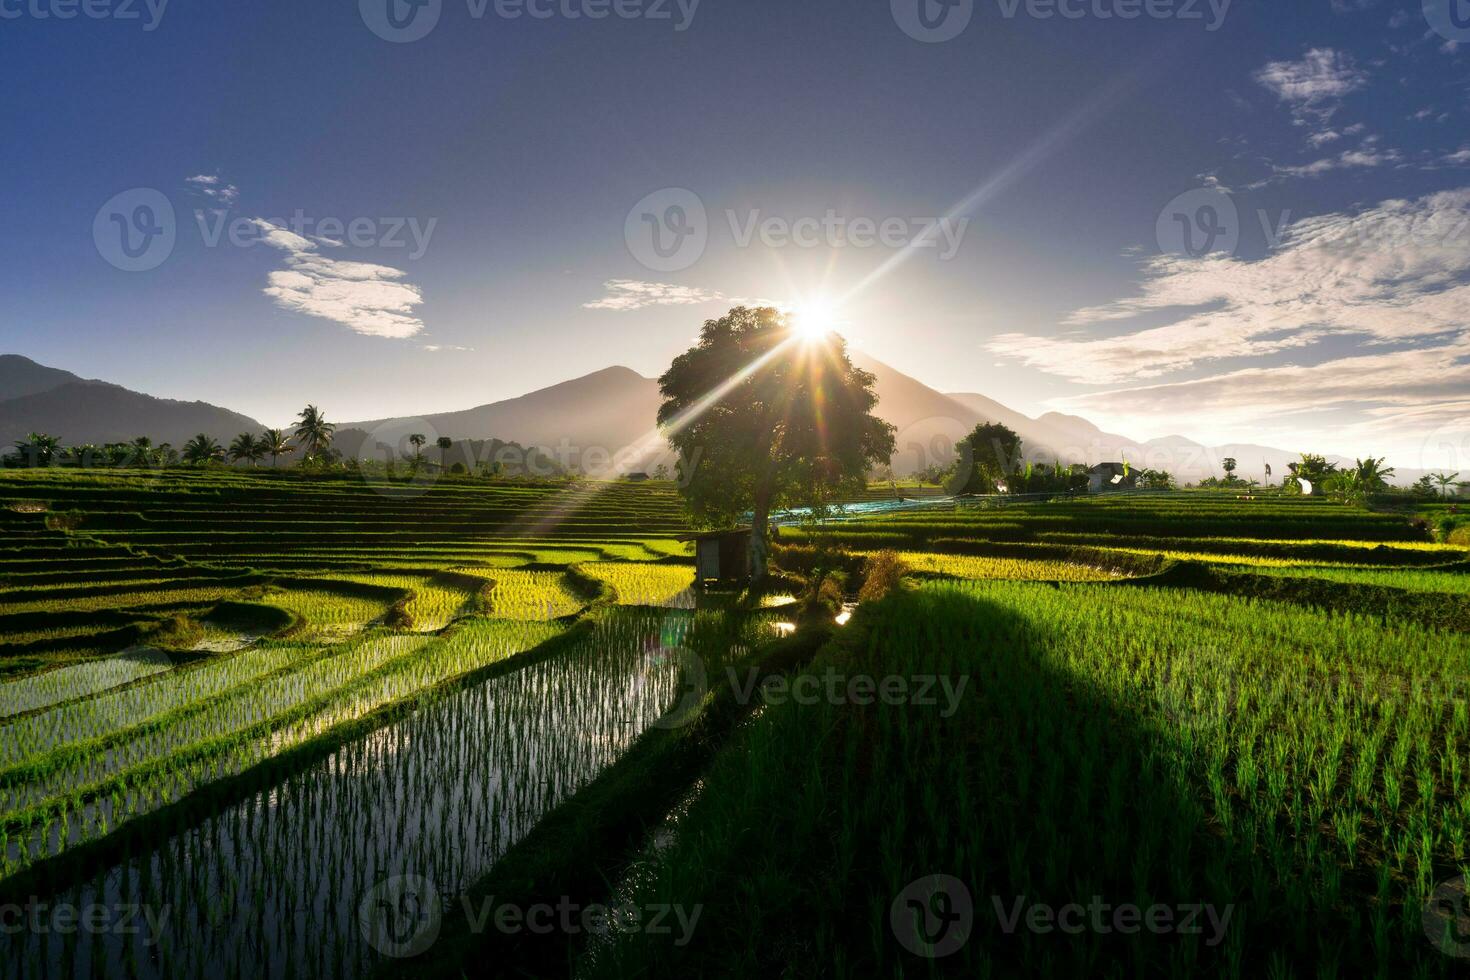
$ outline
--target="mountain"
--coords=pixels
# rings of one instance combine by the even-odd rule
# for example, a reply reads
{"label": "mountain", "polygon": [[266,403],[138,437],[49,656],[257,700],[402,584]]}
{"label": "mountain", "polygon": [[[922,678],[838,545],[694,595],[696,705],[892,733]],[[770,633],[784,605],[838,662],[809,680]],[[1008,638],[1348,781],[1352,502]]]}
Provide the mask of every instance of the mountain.
{"label": "mountain", "polygon": [[[337,446],[348,456],[379,458],[378,445],[402,447],[410,434],[422,433],[431,445],[442,435],[455,440],[498,440],[544,449],[560,468],[606,476],[673,463],[667,445],[653,433],[661,399],[656,381],[617,365],[514,398],[450,413],[339,424]],[[853,363],[874,374],[879,400],[877,412],[898,430],[892,470],[900,476],[952,461],[955,443],[983,422],[1000,422],[1022,437],[1024,456],[1030,460],[1092,463],[1125,460],[1140,468],[1166,469],[1183,483],[1221,475],[1220,460],[1235,457],[1241,478],[1264,478],[1264,465],[1271,465],[1274,483],[1282,480],[1298,451],[1248,444],[1209,446],[1178,435],[1143,441],[1104,431],[1085,418],[1053,412],[1031,418],[979,393],[943,393],[859,351],[852,351]],[[258,431],[263,427],[252,419],[202,402],[187,403],[156,398],[37,364],[21,356],[0,355],[0,445],[23,439],[30,431],[47,432],[73,444],[130,440],[141,435],[179,445],[201,431],[223,442],[243,431]],[[1394,483],[1412,483],[1425,471],[1399,468]],[[1341,465],[1352,461],[1328,457]]]}
{"label": "mountain", "polygon": [[84,379],[69,372],[51,368],[17,355],[0,355],[0,445],[9,445],[24,439],[33,431],[60,437],[65,445],[98,444],[126,441],[142,436],[180,446],[201,431],[224,443],[244,431],[260,432],[264,426],[249,417],[203,402],[185,402],[154,397],[101,381]]}
{"label": "mountain", "polygon": [[[654,428],[661,399],[656,382],[625,367],[615,366],[518,397],[460,411],[425,416],[346,423],[339,428],[368,432],[367,449],[375,442],[397,447],[410,433],[424,433],[431,444],[444,435],[454,440],[496,438],[545,448],[566,465],[592,472],[605,472],[612,455],[643,440]],[[650,453],[625,463],[620,470],[641,468],[650,463]],[[344,452],[359,455],[349,447],[343,446]]]}

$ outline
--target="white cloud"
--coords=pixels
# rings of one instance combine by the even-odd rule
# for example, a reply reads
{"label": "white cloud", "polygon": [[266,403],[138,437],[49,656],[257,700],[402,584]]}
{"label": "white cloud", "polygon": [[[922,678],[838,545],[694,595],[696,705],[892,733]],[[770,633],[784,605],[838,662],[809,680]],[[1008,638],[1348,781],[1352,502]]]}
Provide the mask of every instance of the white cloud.
{"label": "white cloud", "polygon": [[1369,147],[1361,149],[1344,151],[1336,156],[1320,159],[1306,165],[1294,166],[1278,166],[1274,169],[1278,175],[1296,177],[1315,177],[1337,170],[1359,168],[1369,168],[1397,164],[1403,161],[1403,155],[1395,149],[1381,150]]}
{"label": "white cloud", "polygon": [[260,231],[264,243],[285,253],[288,268],[270,273],[265,291],[282,308],[334,321],[364,335],[398,339],[413,337],[425,327],[413,310],[423,302],[419,288],[403,281],[404,271],[376,264],[330,259],[317,252],[317,243],[257,217],[253,222]]}
{"label": "white cloud", "polygon": [[231,206],[238,200],[239,192],[237,187],[224,181],[216,174],[199,174],[186,179],[186,184],[190,185],[192,189],[227,207]]}
{"label": "white cloud", "polygon": [[1470,339],[1463,335],[1447,343],[1413,349],[1338,358],[1316,364],[1250,368],[1177,383],[1117,389],[1055,400],[1050,406],[1062,412],[1082,413],[1106,428],[1157,430],[1163,418],[1169,427],[1213,434],[1218,440],[1272,443],[1307,450],[1387,454],[1398,467],[1461,467],[1467,462],[1462,450],[1453,449],[1470,435]]}
{"label": "white cloud", "polygon": [[603,298],[582,305],[588,309],[626,311],[661,305],[692,305],[718,301],[723,298],[718,292],[697,288],[633,280],[610,280],[604,283],[606,294]]}
{"label": "white cloud", "polygon": [[1365,86],[1368,81],[1367,73],[1358,68],[1350,54],[1329,48],[1316,48],[1307,51],[1302,60],[1271,62],[1256,72],[1254,80],[1277,95],[1279,100],[1288,104],[1299,120],[1309,117],[1323,121],[1333,115],[1343,97]]}
{"label": "white cloud", "polygon": [[[1286,232],[1281,247],[1263,260],[1245,261],[1222,255],[1195,260],[1179,256],[1157,256],[1147,262],[1141,296],[1075,312],[1065,322],[1073,331],[1056,337],[1003,334],[986,345],[991,352],[1015,358],[1029,366],[1083,383],[1108,384],[1154,378],[1228,358],[1257,358],[1301,349],[1333,336],[1351,337],[1361,344],[1433,343],[1470,333],[1470,187],[1413,200],[1391,200],[1355,214],[1331,214],[1295,222]],[[1173,310],[1177,318],[1165,325],[1108,336],[1096,336],[1097,327]]]}
{"label": "white cloud", "polygon": [[763,298],[730,296],[714,290],[635,280],[617,279],[603,283],[606,295],[600,299],[583,304],[583,308],[613,311],[630,311],[652,306],[671,305],[695,305],[709,303],[719,303],[734,307],[783,306],[781,302]]}

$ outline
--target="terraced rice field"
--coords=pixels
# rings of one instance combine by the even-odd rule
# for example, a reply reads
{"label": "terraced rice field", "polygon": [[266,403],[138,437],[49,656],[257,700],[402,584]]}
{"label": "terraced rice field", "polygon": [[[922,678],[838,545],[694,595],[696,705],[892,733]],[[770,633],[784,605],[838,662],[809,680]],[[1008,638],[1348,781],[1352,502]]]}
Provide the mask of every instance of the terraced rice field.
{"label": "terraced rice field", "polygon": [[[929,975],[1087,975],[1103,963],[1129,963],[1119,975],[1307,975],[1451,976],[1456,963],[1425,932],[1434,890],[1470,871],[1470,595],[1464,550],[1437,545],[1401,516],[1353,511],[1322,500],[1181,493],[976,509],[958,507],[835,522],[821,534],[856,554],[893,549],[911,575],[837,625],[802,619],[784,594],[709,603],[697,589],[677,496],[667,484],[532,484],[445,480],[429,489],[289,473],[167,470],[133,482],[127,474],[59,470],[0,474],[0,899],[174,910],[140,933],[0,932],[0,972],[8,977],[455,976],[496,968],[528,976],[785,975]],[[1118,903],[1207,903],[1232,915],[1219,936],[1011,931],[996,922],[994,898],[1063,905],[1098,894]],[[685,944],[655,932],[523,934],[474,928],[462,901],[493,895],[527,906],[559,898],[702,910]],[[966,944],[945,960],[927,960],[891,909],[910,884],[938,873],[965,883],[975,917]],[[831,680],[854,675],[928,681],[946,695],[933,704],[858,697]],[[808,700],[773,695],[763,678],[847,694]]]}

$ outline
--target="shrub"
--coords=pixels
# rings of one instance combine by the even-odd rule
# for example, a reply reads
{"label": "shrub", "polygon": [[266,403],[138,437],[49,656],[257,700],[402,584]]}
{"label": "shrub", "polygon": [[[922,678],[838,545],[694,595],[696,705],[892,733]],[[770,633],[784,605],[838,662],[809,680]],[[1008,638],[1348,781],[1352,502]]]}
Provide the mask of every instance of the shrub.
{"label": "shrub", "polygon": [[861,571],[862,583],[858,593],[858,601],[865,602],[880,599],[898,588],[904,575],[908,573],[909,568],[893,550],[885,550],[867,558]]}

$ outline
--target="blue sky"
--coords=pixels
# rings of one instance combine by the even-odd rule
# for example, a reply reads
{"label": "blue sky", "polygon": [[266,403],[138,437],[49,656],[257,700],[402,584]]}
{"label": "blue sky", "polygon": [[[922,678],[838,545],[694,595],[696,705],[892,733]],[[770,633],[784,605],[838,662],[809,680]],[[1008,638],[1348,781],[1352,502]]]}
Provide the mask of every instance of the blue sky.
{"label": "blue sky", "polygon": [[[391,0],[209,4],[179,0],[0,0],[0,141],[4,350],[169,397],[209,400],[281,424],[309,399],[338,419],[423,414],[501,399],[617,363],[656,376],[707,319],[737,301],[767,300],[824,312],[864,350],[942,390],[981,392],[1030,414],[1062,409],[1142,439],[1177,432],[1208,442],[1246,440],[1437,465],[1434,447],[1470,428],[1470,45],[1470,0],[1315,0],[1293,3],[1205,0],[972,0],[888,2],[724,0],[431,0],[421,9]],[[662,257],[649,248],[655,226],[680,248]],[[117,252],[124,228],[144,254],[137,261]],[[1184,227],[1197,254],[1179,254]]]}

